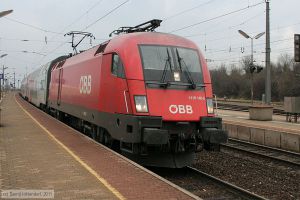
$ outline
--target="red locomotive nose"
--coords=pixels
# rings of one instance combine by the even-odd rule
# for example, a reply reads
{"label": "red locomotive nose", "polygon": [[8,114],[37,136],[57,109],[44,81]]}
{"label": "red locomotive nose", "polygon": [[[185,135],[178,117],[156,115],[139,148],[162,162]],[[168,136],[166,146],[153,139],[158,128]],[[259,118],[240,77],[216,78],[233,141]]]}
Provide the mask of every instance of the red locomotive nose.
{"label": "red locomotive nose", "polygon": [[199,121],[200,116],[207,116],[206,102],[205,97],[205,93],[203,89],[201,90],[169,90],[151,89],[147,89],[148,102],[149,106],[149,114],[155,116],[162,116],[163,120],[168,121]]}
{"label": "red locomotive nose", "polygon": [[180,47],[172,45],[162,45],[149,44],[145,45],[139,45],[144,75],[144,78],[149,105],[149,114],[155,116],[161,116],[166,121],[198,121],[201,116],[207,116],[205,87],[200,57],[197,49],[185,46],[186,47]]}

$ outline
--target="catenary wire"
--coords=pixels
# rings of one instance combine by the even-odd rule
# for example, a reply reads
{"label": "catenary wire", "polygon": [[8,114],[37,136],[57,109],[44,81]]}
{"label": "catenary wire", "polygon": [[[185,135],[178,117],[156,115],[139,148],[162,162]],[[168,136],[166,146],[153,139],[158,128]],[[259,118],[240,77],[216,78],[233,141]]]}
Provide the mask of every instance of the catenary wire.
{"label": "catenary wire", "polygon": [[169,33],[173,33],[179,31],[187,29],[198,25],[204,23],[215,20],[216,19],[220,18],[236,13],[241,12],[241,11],[255,7],[264,3],[264,1],[259,3],[251,5],[250,5],[246,7],[235,10],[221,15],[219,15],[215,17],[204,20],[190,25],[186,26],[170,31]]}

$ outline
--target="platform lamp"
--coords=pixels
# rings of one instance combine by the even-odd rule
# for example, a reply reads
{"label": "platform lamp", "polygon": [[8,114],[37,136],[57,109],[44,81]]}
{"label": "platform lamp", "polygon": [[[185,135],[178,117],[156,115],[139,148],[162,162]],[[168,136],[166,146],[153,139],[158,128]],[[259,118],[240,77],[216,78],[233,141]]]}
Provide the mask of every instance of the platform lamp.
{"label": "platform lamp", "polygon": [[262,32],[258,34],[254,37],[250,37],[248,34],[241,30],[238,30],[238,31],[241,35],[247,39],[251,38],[251,62],[250,66],[251,82],[251,103],[253,106],[253,89],[254,91],[253,86],[254,88],[253,83],[253,73],[256,69],[258,73],[263,69],[260,67],[256,67],[254,66],[253,53],[253,39],[258,39],[266,33],[264,32]]}
{"label": "platform lamp", "polygon": [[6,11],[1,11],[0,14],[0,18],[5,16],[13,12],[13,10],[8,10]]}

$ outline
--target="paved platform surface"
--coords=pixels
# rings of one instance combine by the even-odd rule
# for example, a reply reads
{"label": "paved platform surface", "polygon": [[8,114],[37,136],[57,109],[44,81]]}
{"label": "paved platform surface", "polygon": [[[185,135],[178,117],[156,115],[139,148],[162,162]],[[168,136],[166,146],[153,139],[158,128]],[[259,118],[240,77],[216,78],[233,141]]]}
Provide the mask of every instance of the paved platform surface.
{"label": "paved platform surface", "polygon": [[1,106],[0,149],[0,190],[15,189],[53,189],[55,193],[55,199],[194,199],[195,197],[187,192],[168,183],[139,166],[118,155],[81,134],[76,131],[37,109],[23,100],[18,95],[10,94],[4,98]]}
{"label": "paved platform surface", "polygon": [[236,111],[224,110],[218,110],[218,116],[223,118],[224,123],[228,122],[233,123],[238,123],[242,125],[245,125],[253,127],[268,129],[276,131],[276,130],[281,131],[283,131],[300,135],[300,123],[295,123],[287,122],[285,121],[286,117],[284,116],[273,115],[273,120],[271,121],[262,121],[250,120],[249,117],[249,113],[247,112]]}
{"label": "paved platform surface", "polygon": [[35,123],[16,103],[13,95],[8,95],[2,103],[0,135],[0,186],[1,190],[14,189],[54,189],[55,193],[55,199],[82,199],[86,198],[101,199],[117,199],[117,197],[102,184],[61,147],[55,141],[50,139],[48,135],[44,133],[40,126]]}

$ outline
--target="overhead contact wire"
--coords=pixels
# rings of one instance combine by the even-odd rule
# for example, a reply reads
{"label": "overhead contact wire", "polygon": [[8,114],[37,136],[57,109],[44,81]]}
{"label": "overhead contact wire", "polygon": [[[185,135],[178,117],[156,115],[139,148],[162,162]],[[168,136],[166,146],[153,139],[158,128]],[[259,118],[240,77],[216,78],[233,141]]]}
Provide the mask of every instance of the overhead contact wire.
{"label": "overhead contact wire", "polygon": [[163,19],[161,20],[166,21],[170,19],[178,16],[191,11],[203,6],[208,4],[216,0],[211,0],[206,2],[191,8],[185,10],[177,13],[168,17],[163,18]]}
{"label": "overhead contact wire", "polygon": [[7,17],[3,17],[6,19],[10,21],[12,21],[16,23],[22,24],[22,25],[30,27],[34,29],[49,33],[58,34],[64,34],[62,33],[56,32],[44,29],[40,27],[33,25],[29,24],[13,19]]}
{"label": "overhead contact wire", "polygon": [[198,25],[204,23],[215,20],[216,19],[220,18],[236,13],[240,12],[247,9],[255,7],[264,3],[265,2],[262,2],[252,5],[236,10],[220,15],[212,18],[201,21],[187,26],[185,26],[181,28],[170,31],[169,33],[173,33],[179,31],[187,29]]}
{"label": "overhead contact wire", "polygon": [[99,18],[95,21],[93,22],[83,29],[81,31],[85,30],[89,28],[95,24],[109,15],[121,7],[128,2],[130,1],[128,0],[125,1],[117,6],[115,7],[107,13]]}

